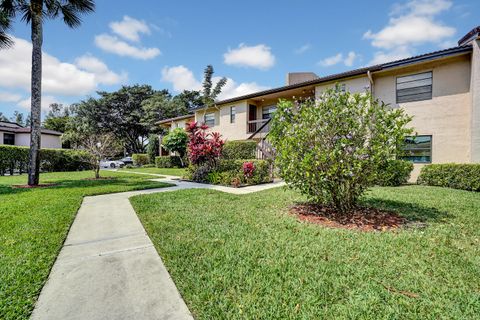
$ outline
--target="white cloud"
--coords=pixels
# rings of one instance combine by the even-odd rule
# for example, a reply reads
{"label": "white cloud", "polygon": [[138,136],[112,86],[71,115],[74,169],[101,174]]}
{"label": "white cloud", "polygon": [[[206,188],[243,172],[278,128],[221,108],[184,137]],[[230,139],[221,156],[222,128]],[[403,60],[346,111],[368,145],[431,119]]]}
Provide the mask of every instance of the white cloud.
{"label": "white cloud", "polygon": [[328,67],[341,63],[345,64],[344,65],[349,67],[353,65],[355,61],[358,56],[354,51],[351,51],[344,57],[343,53],[339,53],[335,55],[326,58],[319,61],[317,64],[324,67]]}
{"label": "white cloud", "polygon": [[363,34],[364,39],[369,39],[374,47],[382,50],[375,53],[374,61],[381,61],[380,56],[403,56],[398,53],[415,53],[415,47],[423,44],[430,43],[438,44],[440,46],[447,41],[451,41],[451,38],[456,32],[455,28],[445,25],[436,19],[437,15],[451,8],[453,2],[446,0],[412,0],[403,5],[398,5],[392,9],[390,21],[384,28],[377,32],[369,30]]}
{"label": "white cloud", "polygon": [[96,79],[96,82],[108,85],[112,85],[124,82],[126,81],[128,77],[127,73],[123,72],[120,74],[111,71],[105,63],[97,58],[89,54],[85,54],[75,60],[75,64],[80,68],[84,70],[88,71],[94,74]]}
{"label": "white cloud", "polygon": [[228,65],[251,67],[260,69],[265,70],[271,68],[275,63],[275,57],[271,52],[271,48],[263,44],[261,44],[254,46],[248,46],[242,43],[238,48],[234,49],[229,49],[224,55],[224,63]]}
{"label": "white cloud", "polygon": [[341,62],[343,58],[343,54],[341,53],[339,53],[333,56],[329,57],[328,57],[324,59],[320,60],[318,64],[326,67],[335,65]]}
{"label": "white cloud", "polygon": [[[163,68],[162,73],[162,81],[171,83],[175,91],[180,92],[184,90],[201,90],[202,86],[201,81],[197,80],[191,70],[181,64],[180,66],[168,67]],[[268,87],[258,85],[254,82],[246,83],[236,83],[232,78],[227,78],[227,82],[218,98],[220,100],[226,99],[251,93],[268,89]],[[215,85],[222,77],[213,77],[212,81]]]}
{"label": "white cloud", "polygon": [[[48,102],[52,95],[73,96],[77,96],[89,94],[95,91],[99,84],[115,84],[120,82],[126,80],[126,74],[117,74],[109,69],[105,63],[90,55],[86,55],[79,58],[73,63],[62,62],[57,58],[43,51],[42,91],[44,95],[43,99]],[[30,42],[20,38],[13,37],[14,45],[11,49],[0,50],[0,87],[5,88],[19,89],[25,92],[30,92],[31,72],[31,53],[32,47]],[[21,106],[29,105],[29,99],[20,101],[22,96],[5,92],[0,92],[0,100],[7,102],[18,102]]]}
{"label": "white cloud", "polygon": [[[95,90],[97,85],[94,74],[80,69],[74,64],[63,62],[43,51],[43,65],[42,86],[43,92],[54,94],[69,95],[80,95],[89,93]],[[31,67],[31,53],[32,47],[30,42],[20,38],[13,37],[14,45],[12,48],[5,50],[0,50],[0,87],[17,88],[21,88],[27,91],[30,91]]]}
{"label": "white cloud", "polygon": [[201,89],[201,83],[195,79],[194,73],[183,65],[172,67],[164,67],[162,71],[162,81],[168,82],[172,83],[174,91],[180,92],[184,90],[197,90]]}
{"label": "white cloud", "polygon": [[4,92],[0,92],[0,101],[5,102],[18,102],[22,97],[21,95],[13,93],[2,91]]}
{"label": "white cloud", "polygon": [[106,34],[101,34],[96,36],[95,37],[95,43],[98,47],[107,52],[113,53],[122,56],[126,56],[138,59],[146,60],[154,58],[162,53],[157,47],[150,48],[140,47],[134,46],[127,43],[114,36]]}
{"label": "white cloud", "polygon": [[[46,95],[42,96],[41,109],[44,111],[48,111],[49,109],[50,104],[55,103],[60,103],[56,97],[51,96]],[[17,105],[29,111],[31,110],[31,98],[29,97],[25,99],[18,102]]]}
{"label": "white cloud", "polygon": [[357,55],[354,51],[350,51],[347,55],[347,56],[344,60],[344,64],[349,67],[353,66],[354,63],[357,57]]}
{"label": "white cloud", "polygon": [[127,40],[135,42],[140,42],[140,34],[150,34],[151,32],[149,27],[144,20],[138,20],[125,15],[122,21],[114,22],[110,22],[109,26],[114,33],[118,35]]}
{"label": "white cloud", "polygon": [[300,47],[295,49],[294,52],[297,54],[302,54],[309,50],[311,47],[311,45],[310,44],[306,44]]}

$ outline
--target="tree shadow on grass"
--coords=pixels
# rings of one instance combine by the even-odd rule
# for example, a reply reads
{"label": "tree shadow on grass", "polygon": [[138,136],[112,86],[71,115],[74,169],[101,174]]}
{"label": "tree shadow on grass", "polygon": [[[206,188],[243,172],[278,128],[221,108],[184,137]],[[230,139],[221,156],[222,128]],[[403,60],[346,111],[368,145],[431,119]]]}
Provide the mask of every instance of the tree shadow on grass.
{"label": "tree shadow on grass", "polygon": [[370,198],[362,201],[362,205],[370,207],[374,207],[380,209],[388,211],[392,211],[407,219],[408,222],[413,223],[441,222],[445,222],[449,218],[454,217],[447,212],[438,210],[437,208],[423,206],[416,203],[382,199],[383,198]]}

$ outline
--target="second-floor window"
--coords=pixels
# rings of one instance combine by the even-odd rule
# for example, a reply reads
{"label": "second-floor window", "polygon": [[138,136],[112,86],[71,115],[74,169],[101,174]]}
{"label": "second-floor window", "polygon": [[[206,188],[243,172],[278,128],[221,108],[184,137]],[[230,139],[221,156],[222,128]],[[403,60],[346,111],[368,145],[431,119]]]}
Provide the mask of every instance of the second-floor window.
{"label": "second-floor window", "polygon": [[235,123],[236,112],[236,108],[237,107],[233,106],[231,107],[230,108],[230,123]]}
{"label": "second-floor window", "polygon": [[215,125],[215,113],[207,113],[204,118],[204,122],[207,126],[212,127]]}
{"label": "second-floor window", "polygon": [[3,144],[8,145],[15,145],[15,134],[9,133],[4,133],[3,138]]}
{"label": "second-floor window", "polygon": [[397,77],[396,82],[396,102],[400,103],[425,100],[432,99],[432,72],[426,72],[422,73],[399,77]]}
{"label": "second-floor window", "polygon": [[273,114],[276,110],[277,109],[276,105],[271,106],[263,107],[262,112],[262,119],[266,120],[267,119],[271,119],[273,115]]}

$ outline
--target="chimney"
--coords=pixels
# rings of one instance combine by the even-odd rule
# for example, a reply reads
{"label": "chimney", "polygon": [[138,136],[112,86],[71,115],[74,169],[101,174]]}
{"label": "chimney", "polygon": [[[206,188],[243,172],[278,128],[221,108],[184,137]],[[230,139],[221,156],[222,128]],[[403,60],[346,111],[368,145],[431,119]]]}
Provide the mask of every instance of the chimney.
{"label": "chimney", "polygon": [[465,35],[458,41],[458,45],[461,46],[468,44],[473,40],[479,38],[480,36],[480,26],[478,26],[474,28]]}
{"label": "chimney", "polygon": [[308,81],[314,80],[318,78],[319,78],[315,73],[311,72],[291,72],[293,73],[288,73],[286,77],[286,85],[291,85]]}

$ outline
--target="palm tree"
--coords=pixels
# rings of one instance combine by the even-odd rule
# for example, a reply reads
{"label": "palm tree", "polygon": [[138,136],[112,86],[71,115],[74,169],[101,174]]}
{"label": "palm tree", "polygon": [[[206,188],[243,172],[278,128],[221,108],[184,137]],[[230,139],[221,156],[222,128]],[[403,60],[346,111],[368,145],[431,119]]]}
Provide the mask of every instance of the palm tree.
{"label": "palm tree", "polygon": [[45,19],[53,19],[61,17],[66,25],[72,28],[80,26],[81,22],[80,15],[94,11],[95,5],[94,0],[1,0],[0,7],[0,47],[4,47],[12,44],[12,39],[8,36],[7,32],[13,19],[20,13],[22,20],[31,25],[32,55],[31,84],[31,119],[30,123],[31,131],[28,184],[31,185],[38,185],[39,181],[39,155],[41,135],[41,95],[42,61],[43,23]]}

